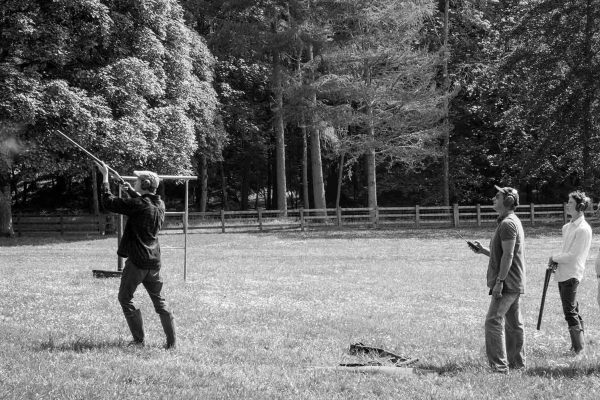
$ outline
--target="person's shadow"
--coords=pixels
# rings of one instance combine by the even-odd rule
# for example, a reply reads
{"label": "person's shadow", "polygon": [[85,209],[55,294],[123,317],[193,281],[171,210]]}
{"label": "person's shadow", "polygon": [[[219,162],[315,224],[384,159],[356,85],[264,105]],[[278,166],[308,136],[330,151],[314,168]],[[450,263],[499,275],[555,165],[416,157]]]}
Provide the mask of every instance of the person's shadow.
{"label": "person's shadow", "polygon": [[600,374],[600,366],[598,365],[588,364],[590,365],[571,365],[549,366],[539,366],[532,368],[527,368],[524,372],[525,375],[542,377],[547,378],[573,378]]}
{"label": "person's shadow", "polygon": [[38,351],[75,352],[84,352],[92,350],[115,348],[127,348],[127,343],[124,339],[102,340],[96,340],[92,338],[78,338],[73,340],[57,343],[51,336],[49,339],[35,346],[34,350]]}

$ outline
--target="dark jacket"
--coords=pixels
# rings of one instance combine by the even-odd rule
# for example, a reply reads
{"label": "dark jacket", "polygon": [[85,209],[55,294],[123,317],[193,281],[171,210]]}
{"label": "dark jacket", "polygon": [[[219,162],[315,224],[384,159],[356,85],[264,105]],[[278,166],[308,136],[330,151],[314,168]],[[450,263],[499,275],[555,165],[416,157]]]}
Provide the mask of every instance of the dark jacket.
{"label": "dark jacket", "polygon": [[147,194],[138,197],[126,198],[120,198],[112,194],[108,184],[103,184],[102,191],[102,199],[103,205],[106,210],[125,215],[128,217],[117,253],[121,257],[128,258],[137,267],[143,269],[159,269],[161,265],[161,253],[158,238],[158,234],[164,222],[165,214],[165,206],[159,195]]}

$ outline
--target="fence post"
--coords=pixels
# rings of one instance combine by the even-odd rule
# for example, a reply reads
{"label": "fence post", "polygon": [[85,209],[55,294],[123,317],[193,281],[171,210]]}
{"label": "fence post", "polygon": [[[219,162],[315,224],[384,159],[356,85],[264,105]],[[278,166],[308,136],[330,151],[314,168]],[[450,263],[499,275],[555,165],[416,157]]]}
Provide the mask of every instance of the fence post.
{"label": "fence post", "polygon": [[567,222],[567,203],[564,203],[563,201],[563,224],[566,224]]}
{"label": "fence post", "polygon": [[481,207],[479,203],[478,205],[477,203],[476,208],[477,226],[481,226]]}
{"label": "fence post", "polygon": [[530,217],[532,227],[534,224],[535,226],[535,212],[534,203],[530,203]]}
{"label": "fence post", "polygon": [[62,237],[64,234],[64,230],[63,217],[61,214],[59,218],[60,226],[60,233]]}
{"label": "fence post", "polygon": [[415,205],[415,223],[417,228],[421,227],[420,226],[420,207],[419,205]]}
{"label": "fence post", "polygon": [[376,228],[377,228],[378,225],[379,213],[378,207],[376,207],[374,208],[374,212],[373,227]]}
{"label": "fence post", "polygon": [[305,228],[304,213],[304,209],[302,208],[300,208],[300,223],[301,231],[304,232]]}
{"label": "fence post", "polygon": [[453,225],[454,227],[458,227],[459,225],[459,211],[458,204],[454,204],[453,207],[453,214],[454,220]]}
{"label": "fence post", "polygon": [[261,231],[263,230],[262,223],[262,208],[258,208],[258,217],[259,231],[263,232]]}
{"label": "fence post", "polygon": [[338,227],[342,226],[341,209],[342,208],[338,207],[336,208],[337,224]]}
{"label": "fence post", "polygon": [[222,228],[222,233],[225,233],[225,216],[224,211],[222,208],[220,211],[221,226]]}

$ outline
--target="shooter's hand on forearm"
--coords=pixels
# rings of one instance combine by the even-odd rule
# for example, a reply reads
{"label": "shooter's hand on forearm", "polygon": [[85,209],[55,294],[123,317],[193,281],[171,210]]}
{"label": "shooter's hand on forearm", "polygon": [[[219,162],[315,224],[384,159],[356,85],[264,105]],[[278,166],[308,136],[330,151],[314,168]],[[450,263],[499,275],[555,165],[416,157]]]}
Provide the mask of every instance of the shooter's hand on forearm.
{"label": "shooter's hand on forearm", "polygon": [[489,249],[483,246],[480,242],[476,241],[471,242],[473,243],[474,247],[469,246],[472,250],[474,252],[477,254],[483,254],[489,257],[490,253]]}

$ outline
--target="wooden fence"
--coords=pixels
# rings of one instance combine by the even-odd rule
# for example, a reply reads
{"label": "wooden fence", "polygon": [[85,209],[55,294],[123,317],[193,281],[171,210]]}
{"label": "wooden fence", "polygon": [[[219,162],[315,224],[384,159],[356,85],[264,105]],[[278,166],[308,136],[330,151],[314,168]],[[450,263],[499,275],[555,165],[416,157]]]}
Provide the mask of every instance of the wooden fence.
{"label": "wooden fence", "polygon": [[[328,227],[370,227],[377,228],[410,227],[414,228],[429,227],[454,227],[481,226],[496,222],[497,215],[492,206],[464,206],[455,205],[448,207],[383,207],[374,209],[362,208],[295,209],[287,211],[287,216],[283,217],[278,210],[230,211],[209,212],[205,213],[189,212],[188,229],[191,232],[202,230],[215,230],[225,232],[254,230],[261,231],[280,229],[305,229]],[[531,204],[517,208],[517,214],[523,222],[530,225],[567,223],[566,204],[539,205]]]}
{"label": "wooden fence", "polygon": [[96,234],[114,233],[116,228],[116,216],[112,215],[63,215],[59,214],[45,215],[18,214],[13,217],[13,227],[15,234],[19,235],[38,234],[50,234],[71,235]]}
{"label": "wooden fence", "polygon": [[[306,209],[290,209],[285,217],[277,210],[228,211],[204,212],[189,212],[186,225],[186,212],[167,212],[164,230],[168,233],[172,231],[180,231],[186,226],[188,233],[215,232],[224,232],[290,230],[299,230],[327,228],[362,227],[378,228],[467,227],[481,226],[495,222],[497,215],[491,205],[436,207],[423,207],[418,206],[410,207],[350,208]],[[13,219],[14,231],[19,235],[40,233],[79,234],[114,234],[117,229],[118,220],[115,214],[97,216],[89,215],[74,216],[58,215],[37,216],[29,215],[15,215]],[[517,210],[517,214],[524,224],[563,224],[568,220],[565,204],[540,205],[530,204],[520,206]]]}

